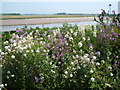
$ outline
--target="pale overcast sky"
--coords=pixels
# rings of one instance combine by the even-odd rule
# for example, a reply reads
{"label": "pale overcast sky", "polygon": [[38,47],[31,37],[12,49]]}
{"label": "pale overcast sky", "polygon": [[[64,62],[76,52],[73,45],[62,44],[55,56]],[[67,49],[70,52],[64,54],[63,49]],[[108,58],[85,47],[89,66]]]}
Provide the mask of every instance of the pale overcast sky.
{"label": "pale overcast sky", "polygon": [[120,1],[120,0],[2,0],[0,1],[7,2],[116,2]]}
{"label": "pale overcast sky", "polygon": [[[100,13],[101,11],[101,9],[103,9],[107,11],[109,10],[109,6],[107,5],[112,4],[111,9],[116,11],[117,13],[118,11],[118,1],[120,0],[2,0],[2,12],[0,9],[0,12],[7,13],[13,13],[30,14],[52,14],[61,12],[72,13]],[[1,4],[0,7],[1,9]]]}

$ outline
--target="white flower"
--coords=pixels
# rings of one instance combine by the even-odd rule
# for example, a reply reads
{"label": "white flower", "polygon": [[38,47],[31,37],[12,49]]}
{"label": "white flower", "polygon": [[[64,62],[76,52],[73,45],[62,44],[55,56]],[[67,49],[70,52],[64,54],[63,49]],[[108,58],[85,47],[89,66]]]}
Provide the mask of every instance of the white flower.
{"label": "white flower", "polygon": [[75,70],[75,68],[71,68],[74,70]]}
{"label": "white flower", "polygon": [[71,62],[72,65],[74,65],[74,62]]}
{"label": "white flower", "polygon": [[91,52],[90,54],[91,58],[94,54],[94,52]]}
{"label": "white flower", "polygon": [[11,52],[11,49],[8,49],[8,52]]}
{"label": "white flower", "polygon": [[91,50],[93,50],[93,47],[91,46],[88,48]]}
{"label": "white flower", "polygon": [[68,76],[64,75],[63,74],[64,78],[68,78],[66,77]]}
{"label": "white flower", "polygon": [[51,57],[55,59],[55,55],[51,55],[53,56]]}
{"label": "white flower", "polygon": [[93,82],[96,80],[92,77],[91,80]]}
{"label": "white flower", "polygon": [[12,36],[15,37],[15,33],[13,33]]}
{"label": "white flower", "polygon": [[65,36],[66,38],[69,37],[67,33]]}
{"label": "white flower", "polygon": [[50,65],[52,65],[52,62],[50,62]]}
{"label": "white flower", "polygon": [[39,53],[41,51],[37,50],[35,51]]}
{"label": "white flower", "polygon": [[9,76],[7,76],[7,79],[9,79]]}
{"label": "white flower", "polygon": [[83,38],[84,42],[86,39],[84,36]]}
{"label": "white flower", "polygon": [[51,35],[48,35],[48,37],[49,39]]}
{"label": "white flower", "polygon": [[87,65],[85,64],[83,65],[84,69]]}
{"label": "white flower", "polygon": [[69,35],[69,32],[66,33]]}
{"label": "white flower", "polygon": [[68,45],[68,43],[65,44]]}
{"label": "white flower", "polygon": [[72,41],[74,39],[71,37],[69,37],[69,40]]}
{"label": "white flower", "polygon": [[96,56],[92,56],[93,60],[96,60]]}
{"label": "white flower", "polygon": [[15,59],[15,56],[13,55],[10,56],[12,57],[10,58]]}
{"label": "white flower", "polygon": [[73,29],[70,29],[70,32],[73,33]]}
{"label": "white flower", "polygon": [[113,73],[110,73],[111,76],[113,76]]}
{"label": "white flower", "polygon": [[63,73],[68,74],[68,72],[66,71]]}
{"label": "white flower", "polygon": [[83,58],[85,59],[89,56],[84,55]]}
{"label": "white flower", "polygon": [[87,77],[87,75],[84,75],[84,77]]}
{"label": "white flower", "polygon": [[27,54],[29,51],[30,50],[26,50]]}
{"label": "white flower", "polygon": [[85,58],[85,61],[89,62],[90,60],[90,58]]}
{"label": "white flower", "polygon": [[1,55],[4,55],[6,53],[2,52],[1,51]]}
{"label": "white flower", "polygon": [[38,30],[35,31],[38,32]]}
{"label": "white flower", "polygon": [[84,57],[81,56],[80,59],[83,60],[84,60]]}
{"label": "white flower", "polygon": [[6,46],[3,48],[7,49],[10,47]]}
{"label": "white flower", "polygon": [[19,36],[18,35],[15,36],[18,40]]}
{"label": "white flower", "polygon": [[14,77],[16,75],[12,74],[11,77]]}
{"label": "white flower", "polygon": [[76,55],[76,58],[79,58],[79,55]]}
{"label": "white flower", "polygon": [[70,74],[70,77],[73,77],[73,74]]}
{"label": "white flower", "polygon": [[[46,59],[50,59],[48,58],[50,57],[46,56]],[[46,54],[48,55],[48,53]]]}
{"label": "white flower", "polygon": [[55,71],[53,70],[50,71],[53,73],[55,73]]}
{"label": "white flower", "polygon": [[98,53],[99,56],[100,54],[100,52],[96,52]]}
{"label": "white flower", "polygon": [[110,66],[109,65],[108,69],[112,70],[112,67]]}
{"label": "white flower", "polygon": [[6,55],[9,53],[5,52],[5,56]]}
{"label": "white flower", "polygon": [[96,32],[93,32],[93,36],[96,37]]}
{"label": "white flower", "polygon": [[43,50],[43,52],[46,52],[46,50]]}
{"label": "white flower", "polygon": [[77,53],[75,52],[77,51],[73,50],[74,53]]}
{"label": "white flower", "polygon": [[81,69],[81,67],[79,66],[77,66],[77,69]]}
{"label": "white flower", "polygon": [[75,60],[74,63],[77,64],[78,64],[78,60]]}
{"label": "white flower", "polygon": [[34,33],[32,32],[28,35],[32,35]]}
{"label": "white flower", "polygon": [[4,85],[5,84],[1,84],[0,87],[2,87],[3,89]]}
{"label": "white flower", "polygon": [[91,70],[90,69],[90,73],[93,73],[95,71]]}
{"label": "white flower", "polygon": [[27,55],[28,54],[24,54],[25,58]]}
{"label": "white flower", "polygon": [[41,44],[44,42],[40,41],[40,45]]}
{"label": "white flower", "polygon": [[12,72],[8,71],[7,70],[7,74],[10,74]]}
{"label": "white flower", "polygon": [[83,52],[81,48],[80,52],[82,53]]}
{"label": "white flower", "polygon": [[8,44],[10,42],[6,41],[5,40],[4,44]]}
{"label": "white flower", "polygon": [[73,55],[73,59],[76,59],[75,55],[74,57]]}
{"label": "white flower", "polygon": [[7,86],[6,82],[5,85],[6,86]]}
{"label": "white flower", "polygon": [[4,65],[0,65],[0,68],[4,67],[2,66]]}
{"label": "white flower", "polygon": [[95,63],[92,59],[91,62],[94,66],[95,64]]}
{"label": "white flower", "polygon": [[98,66],[101,64],[98,62],[95,64]]}
{"label": "white flower", "polygon": [[17,40],[13,40],[14,44],[16,41]]}
{"label": "white flower", "polygon": [[82,47],[82,42],[80,42],[78,43],[79,47]]}
{"label": "white flower", "polygon": [[31,52],[34,52],[32,49]]}
{"label": "white flower", "polygon": [[105,63],[105,61],[103,60],[100,62]]}
{"label": "white flower", "polygon": [[14,43],[13,46],[16,46],[18,44]]}
{"label": "white flower", "polygon": [[43,40],[42,36],[40,39],[41,40]]}
{"label": "white flower", "polygon": [[17,51],[15,50],[11,51],[13,52]]}
{"label": "white flower", "polygon": [[73,35],[77,36],[77,32],[76,31]]}
{"label": "white flower", "polygon": [[88,57],[89,55],[90,54],[86,54],[84,55]]}
{"label": "white flower", "polygon": [[12,44],[13,40],[12,39],[9,40]]}
{"label": "white flower", "polygon": [[88,40],[89,42],[90,38],[89,36],[87,40]]}

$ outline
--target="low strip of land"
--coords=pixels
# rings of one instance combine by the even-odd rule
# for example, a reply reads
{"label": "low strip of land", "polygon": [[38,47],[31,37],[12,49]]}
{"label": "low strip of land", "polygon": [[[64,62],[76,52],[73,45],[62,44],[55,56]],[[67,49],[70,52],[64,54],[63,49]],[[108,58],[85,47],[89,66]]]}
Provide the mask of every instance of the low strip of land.
{"label": "low strip of land", "polygon": [[69,17],[71,18],[67,17],[68,18],[39,18],[25,19],[12,19],[4,20],[0,20],[0,23],[1,21],[3,26],[8,26],[21,25],[27,24],[32,25],[45,24],[58,23],[63,23],[68,22],[66,23],[73,22],[80,22],[89,21],[93,21],[94,18],[92,17]]}
{"label": "low strip of land", "polygon": [[26,19],[39,18],[68,18],[81,17],[93,17],[93,15],[13,15],[9,16],[11,15],[5,15],[7,16],[2,16],[0,19],[4,20],[13,19]]}

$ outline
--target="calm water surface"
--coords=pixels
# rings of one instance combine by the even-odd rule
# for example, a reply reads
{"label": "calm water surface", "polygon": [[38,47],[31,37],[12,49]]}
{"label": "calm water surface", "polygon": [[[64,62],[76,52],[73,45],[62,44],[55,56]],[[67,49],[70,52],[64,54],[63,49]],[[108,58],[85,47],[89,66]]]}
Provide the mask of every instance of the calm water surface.
{"label": "calm water surface", "polygon": [[[2,27],[2,31],[5,31],[16,30],[16,28],[23,28],[24,26],[25,25],[20,25],[18,26],[1,26],[3,27],[0,26],[1,29]],[[92,21],[91,21],[89,22],[77,22],[69,23],[67,24],[78,25],[83,25],[81,24],[88,25],[95,25],[97,23]],[[49,28],[54,27],[62,27],[63,23],[58,23],[56,24],[45,24],[44,23],[44,27],[51,27]],[[32,27],[33,28],[38,27],[42,28],[43,26],[43,25],[28,25],[28,27]]]}

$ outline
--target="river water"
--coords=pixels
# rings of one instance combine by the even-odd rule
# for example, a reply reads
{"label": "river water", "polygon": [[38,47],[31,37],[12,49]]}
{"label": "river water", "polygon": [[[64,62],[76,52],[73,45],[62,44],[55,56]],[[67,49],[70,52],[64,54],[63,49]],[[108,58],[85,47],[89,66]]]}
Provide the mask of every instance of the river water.
{"label": "river water", "polygon": [[[7,31],[16,30],[16,28],[21,28],[25,25],[21,25],[17,26],[0,26],[1,29],[2,27],[1,31]],[[97,23],[93,21],[88,21],[90,22],[75,22],[69,23],[67,24],[78,25],[83,25],[81,24],[86,25],[95,25]],[[44,24],[44,27],[51,27],[49,28],[54,27],[62,27],[63,23],[58,23],[54,24]],[[28,25],[28,27],[32,27],[33,28],[38,27],[43,28],[43,25]]]}

